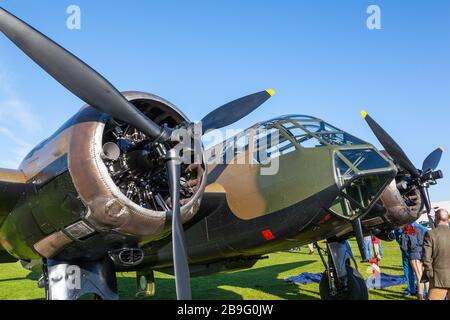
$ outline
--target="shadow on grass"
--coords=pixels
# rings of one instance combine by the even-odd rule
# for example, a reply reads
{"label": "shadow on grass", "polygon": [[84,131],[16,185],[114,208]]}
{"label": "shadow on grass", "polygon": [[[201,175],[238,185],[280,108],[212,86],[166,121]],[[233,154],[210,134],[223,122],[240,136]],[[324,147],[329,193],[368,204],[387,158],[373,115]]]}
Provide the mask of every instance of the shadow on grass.
{"label": "shadow on grass", "polygon": [[390,290],[384,289],[380,290],[370,290],[370,294],[376,296],[383,298],[387,300],[416,300],[416,298],[414,297],[409,296],[407,297],[403,296],[403,294]]}
{"label": "shadow on grass", "polygon": [[[279,274],[295,268],[301,267],[317,262],[310,260],[276,265],[228,273],[192,278],[191,285],[194,299],[203,300],[243,300],[242,295],[222,288],[220,287],[227,286],[254,289],[277,297],[281,299],[301,299],[306,300],[317,299],[315,295],[306,294],[301,292],[297,284],[287,282],[282,279],[278,279]],[[156,281],[156,294],[154,300],[176,299],[174,280],[157,278]],[[143,299],[141,298],[135,298],[136,286],[136,281],[134,277],[128,276],[118,278],[119,293],[122,300]]]}
{"label": "shadow on grass", "polygon": [[3,282],[15,281],[24,280],[33,280],[37,281],[40,278],[41,274],[36,272],[30,272],[30,273],[23,277],[16,277],[12,278],[0,279],[0,283]]}
{"label": "shadow on grass", "polygon": [[396,271],[400,271],[403,272],[403,268],[402,267],[386,266],[382,265],[381,268],[384,269]]}
{"label": "shadow on grass", "polygon": [[15,281],[22,280],[27,280],[27,277],[18,277],[14,278],[10,278],[4,279],[0,279],[0,283],[3,282]]}

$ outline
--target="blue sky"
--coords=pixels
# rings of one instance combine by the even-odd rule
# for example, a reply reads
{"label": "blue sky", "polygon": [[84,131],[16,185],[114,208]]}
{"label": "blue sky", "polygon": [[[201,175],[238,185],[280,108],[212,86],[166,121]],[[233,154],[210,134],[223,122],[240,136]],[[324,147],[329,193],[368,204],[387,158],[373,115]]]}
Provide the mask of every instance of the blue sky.
{"label": "blue sky", "polygon": [[[23,19],[77,55],[105,76],[120,90],[140,90],[155,93],[175,103],[193,120],[199,120],[212,109],[235,98],[268,88],[274,88],[278,94],[253,114],[233,125],[238,128],[245,128],[257,121],[292,113],[309,114],[323,118],[331,123],[379,146],[360,115],[360,110],[364,108],[393,135],[419,168],[429,152],[441,144],[450,152],[450,1],[352,1],[280,1],[264,0],[166,1],[130,0],[125,1],[49,0],[32,1],[24,0],[0,1],[0,5]],[[43,72],[4,37],[0,35],[0,167],[16,167],[24,154],[33,146],[51,134],[82,105],[80,101]],[[371,3],[381,7],[382,30],[368,30],[366,26],[367,8]],[[67,8],[71,3],[81,7],[81,30],[66,29]],[[434,201],[450,200],[450,178],[431,190]],[[450,175],[450,157],[445,154],[440,167]]]}

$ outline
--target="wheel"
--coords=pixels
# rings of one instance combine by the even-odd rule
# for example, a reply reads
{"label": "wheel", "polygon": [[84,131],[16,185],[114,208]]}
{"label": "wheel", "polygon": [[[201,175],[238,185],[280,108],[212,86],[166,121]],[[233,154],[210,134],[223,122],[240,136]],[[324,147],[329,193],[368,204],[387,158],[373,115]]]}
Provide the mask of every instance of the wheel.
{"label": "wheel", "polygon": [[347,266],[348,282],[348,290],[332,297],[330,290],[328,276],[326,272],[324,272],[320,282],[319,287],[320,295],[322,300],[368,300],[368,290],[364,279],[357,270],[351,267],[352,266]]}

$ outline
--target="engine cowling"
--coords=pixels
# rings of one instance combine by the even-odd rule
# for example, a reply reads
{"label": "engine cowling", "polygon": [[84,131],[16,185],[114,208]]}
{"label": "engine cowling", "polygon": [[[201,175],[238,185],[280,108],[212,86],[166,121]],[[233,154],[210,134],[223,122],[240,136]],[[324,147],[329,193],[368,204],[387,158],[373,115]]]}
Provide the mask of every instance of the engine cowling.
{"label": "engine cowling", "polygon": [[[42,256],[49,258],[54,256],[67,246],[75,245],[78,239],[87,237],[91,234],[112,234],[122,235],[125,243],[131,238],[136,243],[143,243],[160,239],[170,234],[171,211],[165,171],[164,161],[158,157],[148,139],[144,134],[124,123],[120,123],[101,113],[89,106],[84,106],[65,130],[67,136],[59,147],[67,152],[67,169],[79,198],[86,208],[81,212],[80,220],[64,229],[51,234],[34,245],[35,250]],[[181,205],[181,214],[183,223],[188,221],[198,212],[206,184],[206,172],[204,162],[182,166]],[[145,114],[159,125],[166,124],[170,127],[175,127],[188,119],[182,112],[169,102],[157,96],[141,92],[124,92],[125,97],[134,104]],[[112,243],[104,243],[102,248],[111,249],[117,248],[120,237],[109,237]],[[104,237],[103,242],[108,242],[108,237]]]}
{"label": "engine cowling", "polygon": [[418,190],[409,190],[407,194],[402,195],[398,188],[396,181],[394,179],[382,194],[381,201],[385,209],[384,217],[388,223],[394,226],[403,226],[411,223],[417,220],[421,214],[423,206],[422,200]]}
{"label": "engine cowling", "polygon": [[411,223],[417,220],[423,212],[424,204],[420,194],[419,190],[410,187],[406,182],[409,177],[401,172],[386,188],[383,192],[378,203],[374,207],[368,215],[362,221],[365,231],[376,235],[380,238],[387,241],[394,240],[392,230],[393,230]]}
{"label": "engine cowling", "polygon": [[[150,151],[145,151],[143,155],[132,157],[132,154],[143,150],[138,148],[132,151],[125,151],[148,139],[137,130],[125,124],[114,128],[101,119],[104,115],[99,114],[99,121],[80,122],[77,129],[72,132],[69,154],[69,169],[75,186],[81,198],[90,210],[84,218],[98,228],[104,228],[135,236],[153,238],[163,232],[168,214],[168,192],[160,194],[160,202],[156,196],[144,206],[147,201],[137,201],[144,194],[154,193],[157,188],[164,187],[164,182],[156,181],[152,174],[161,179],[166,177],[165,173],[155,171],[164,169],[164,163],[151,167],[152,155]],[[127,92],[123,94],[143,112],[158,124],[166,123],[172,127],[188,120],[177,108],[161,98],[149,94],[134,92]],[[182,192],[181,197],[182,204],[181,211],[183,222],[189,221],[197,211],[204,191],[206,181],[205,177],[206,173],[203,165],[189,166],[189,171],[195,170],[194,179],[189,179],[184,171],[184,179],[189,185],[190,193]],[[123,142],[131,145],[121,147],[121,156],[115,161],[102,157],[105,143]],[[114,142],[110,131],[124,127],[130,131],[118,136]],[[126,183],[135,184],[132,191]],[[124,194],[124,188],[130,190],[130,194]],[[91,141],[88,146],[84,141]],[[90,113],[97,111],[85,110]]]}

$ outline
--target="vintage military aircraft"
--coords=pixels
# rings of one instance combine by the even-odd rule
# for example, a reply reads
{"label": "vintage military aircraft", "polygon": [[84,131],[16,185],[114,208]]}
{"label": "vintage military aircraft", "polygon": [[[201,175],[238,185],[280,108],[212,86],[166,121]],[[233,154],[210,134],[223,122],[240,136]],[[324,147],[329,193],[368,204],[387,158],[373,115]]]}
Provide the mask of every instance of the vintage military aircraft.
{"label": "vintage military aircraft", "polygon": [[[323,258],[325,270],[321,285],[321,297],[336,299],[367,299],[367,290],[364,280],[348,262],[342,241],[355,235],[363,255],[364,249],[363,235],[371,233],[386,238],[393,229],[416,220],[423,210],[430,210],[428,187],[442,177],[442,172],[436,171],[443,149],[437,148],[424,162],[422,170],[418,170],[391,137],[364,111],[363,116],[385,149],[382,153],[372,145],[315,117],[296,115],[286,116],[259,123],[220,144],[205,151],[200,143],[199,161],[187,162],[199,154],[185,158],[178,147],[182,144],[195,151],[197,142],[182,138],[182,132],[195,132],[196,126],[174,105],[157,96],[141,92],[120,92],[93,69],[45,36],[0,7],[0,30],[50,75],[87,104],[55,133],[32,150],[17,170],[0,169],[0,262],[21,261],[25,268],[42,268],[43,276],[39,283],[46,288],[47,299],[77,299],[88,293],[103,299],[117,299],[116,271],[136,271],[141,292],[152,294],[154,269],[175,274],[177,298],[191,299],[190,276],[250,267],[267,253],[326,239],[328,259]],[[227,126],[249,114],[273,95],[273,90],[266,90],[231,102],[210,113],[202,120],[200,133]],[[277,173],[269,175],[260,174],[275,161],[278,165]]]}

